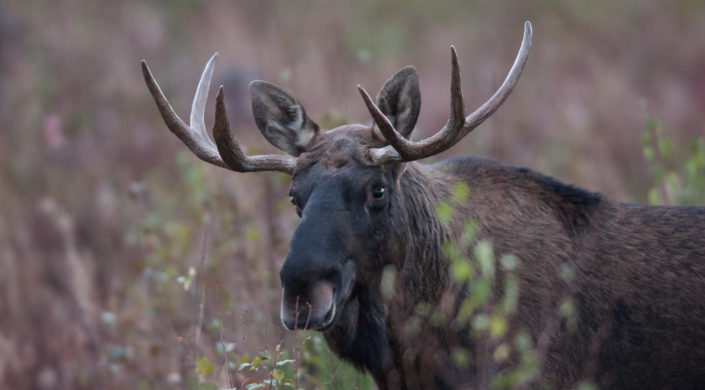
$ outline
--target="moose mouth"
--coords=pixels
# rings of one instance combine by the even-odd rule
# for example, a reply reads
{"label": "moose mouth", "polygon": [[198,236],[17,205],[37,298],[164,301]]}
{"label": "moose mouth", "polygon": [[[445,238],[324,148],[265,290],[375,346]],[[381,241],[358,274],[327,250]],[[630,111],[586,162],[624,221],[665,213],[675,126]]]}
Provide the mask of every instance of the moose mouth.
{"label": "moose mouth", "polygon": [[334,299],[328,311],[325,315],[322,322],[319,324],[312,324],[307,328],[315,330],[323,331],[333,326],[336,318],[337,305]]}

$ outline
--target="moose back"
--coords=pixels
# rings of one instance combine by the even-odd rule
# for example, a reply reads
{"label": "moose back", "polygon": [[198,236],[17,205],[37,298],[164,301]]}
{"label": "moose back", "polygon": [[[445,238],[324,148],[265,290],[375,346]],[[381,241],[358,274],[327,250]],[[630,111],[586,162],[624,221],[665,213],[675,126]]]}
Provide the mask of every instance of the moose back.
{"label": "moose back", "polygon": [[[601,388],[705,388],[705,207],[667,207],[620,203],[528,170],[485,159],[459,157],[427,166],[416,161],[449,149],[498,109],[516,84],[531,46],[532,28],[527,21],[518,55],[504,82],[488,101],[466,117],[460,83],[460,72],[455,50],[451,47],[451,115],[439,133],[415,143],[409,139],[419,114],[420,100],[416,70],[405,67],[387,81],[374,100],[358,85],[374,125],[346,125],[325,132],[310,118],[298,100],[272,84],[257,80],[250,85],[255,125],[269,142],[289,155],[246,155],[230,133],[222,85],[217,93],[213,139],[208,135],[203,117],[216,55],[208,62],[198,85],[188,126],[174,113],[144,61],[142,67],[147,85],[168,128],[202,160],[236,172],[279,171],[293,175],[289,195],[300,220],[280,272],[282,286],[281,321],[290,330],[305,328],[321,331],[332,350],[342,358],[371,373],[380,389],[486,388],[495,379],[512,372],[505,386],[572,388],[582,381],[593,381]],[[478,241],[491,242],[495,255],[512,254],[520,261],[516,271],[519,292],[515,313],[509,318],[507,335],[525,330],[532,346],[530,356],[536,370],[526,375],[512,371],[524,358],[513,345],[487,339],[470,324],[456,319],[473,286],[455,284],[449,274],[449,260],[444,247],[462,241],[464,221],[472,221]],[[470,189],[470,197],[455,205],[452,222],[437,219],[437,205],[448,200],[458,182]],[[438,309],[446,317],[441,322],[417,315],[422,303]],[[393,270],[393,294],[382,293],[382,277],[389,270]],[[575,306],[573,320],[561,314],[567,296]],[[469,354],[466,364],[459,364],[453,355],[460,349]],[[496,283],[491,294],[502,296],[504,288]],[[566,265],[573,272],[569,279],[560,274]]]}

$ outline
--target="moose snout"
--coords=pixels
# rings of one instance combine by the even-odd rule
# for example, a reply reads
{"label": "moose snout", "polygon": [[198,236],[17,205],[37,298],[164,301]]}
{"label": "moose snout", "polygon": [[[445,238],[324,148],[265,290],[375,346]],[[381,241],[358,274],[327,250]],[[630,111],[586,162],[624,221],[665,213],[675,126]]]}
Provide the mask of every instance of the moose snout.
{"label": "moose snout", "polygon": [[340,273],[340,269],[336,265],[321,261],[313,261],[310,257],[288,257],[281,268],[280,277],[282,286],[281,319],[285,327],[290,330],[301,329],[323,329],[332,323],[335,316],[336,306],[336,280]]}
{"label": "moose snout", "polygon": [[285,327],[290,330],[301,329],[324,329],[332,323],[336,313],[335,290],[334,286],[328,281],[321,280],[312,283],[310,287],[304,290],[292,291],[283,286],[282,290],[281,317],[282,322]]}

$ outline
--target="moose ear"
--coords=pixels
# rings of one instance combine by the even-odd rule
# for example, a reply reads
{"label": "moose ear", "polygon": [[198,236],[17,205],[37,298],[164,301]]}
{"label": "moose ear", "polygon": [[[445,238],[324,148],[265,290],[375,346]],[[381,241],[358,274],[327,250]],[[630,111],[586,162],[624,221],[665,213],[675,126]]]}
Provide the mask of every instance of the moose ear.
{"label": "moose ear", "polygon": [[253,115],[258,128],[264,136],[271,144],[293,156],[297,156],[305,151],[310,142],[319,131],[319,126],[307,116],[303,106],[294,98],[281,89],[269,83],[262,81],[252,81],[249,86],[251,95]]}
{"label": "moose ear", "polygon": [[[421,101],[418,83],[418,77],[415,68],[410,66],[402,69],[389,79],[385,83],[376,98],[376,104],[387,117],[401,135],[408,139],[416,123],[419,113]],[[380,139],[384,139],[375,125],[374,129],[375,133]]]}

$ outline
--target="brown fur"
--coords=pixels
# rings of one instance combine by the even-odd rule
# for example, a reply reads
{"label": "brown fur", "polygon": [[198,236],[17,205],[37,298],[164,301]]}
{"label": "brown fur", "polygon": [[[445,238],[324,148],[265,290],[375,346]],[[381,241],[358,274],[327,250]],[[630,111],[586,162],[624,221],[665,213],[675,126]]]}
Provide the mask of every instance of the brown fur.
{"label": "brown fur", "polygon": [[[658,207],[612,202],[599,195],[566,185],[534,172],[489,160],[458,158],[434,165],[407,163],[398,181],[396,196],[391,200],[390,226],[380,258],[370,260],[370,280],[362,280],[368,299],[380,299],[389,355],[381,370],[371,369],[381,388],[446,388],[485,387],[492,376],[507,366],[476,360],[470,369],[456,370],[449,356],[451,348],[461,346],[472,349],[475,342],[467,336],[468,329],[436,328],[426,323],[409,333],[408,326],[416,305],[424,301],[440,306],[443,295],[450,291],[447,260],[441,255],[441,245],[460,234],[454,226],[444,227],[435,216],[436,203],[449,197],[450,186],[459,180],[468,184],[472,195],[460,208],[459,218],[475,220],[479,228],[479,238],[492,241],[497,256],[512,253],[519,257],[520,297],[518,313],[512,320],[512,329],[525,328],[540,347],[543,337],[549,337],[541,360],[544,368],[538,384],[568,388],[583,380],[595,378],[600,388],[691,388],[705,383],[705,330],[705,252],[704,245],[705,207]],[[342,166],[353,169],[366,164],[365,150],[376,142],[367,128],[348,126],[322,135],[298,161],[298,174],[317,165],[332,173]],[[379,274],[386,263],[397,269],[399,293],[385,301],[379,292]],[[573,297],[578,309],[577,329],[570,330],[558,313],[558,304],[566,297]],[[339,349],[341,329],[349,325],[339,324],[323,333],[334,350]],[[573,266],[576,277],[568,284],[558,274],[563,263]],[[369,369],[365,362],[353,361]]]}

